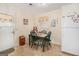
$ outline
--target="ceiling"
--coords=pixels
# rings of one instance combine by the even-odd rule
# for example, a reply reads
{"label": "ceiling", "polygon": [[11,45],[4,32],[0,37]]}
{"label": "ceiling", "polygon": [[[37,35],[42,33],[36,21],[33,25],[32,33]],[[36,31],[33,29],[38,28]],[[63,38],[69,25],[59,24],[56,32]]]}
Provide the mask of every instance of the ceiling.
{"label": "ceiling", "polygon": [[60,8],[64,5],[68,5],[70,3],[48,3],[44,4],[43,2],[43,4],[39,3],[35,3],[29,4],[30,3],[25,3],[23,4],[24,8],[25,8],[31,13],[34,15],[36,15],[42,13],[49,12],[53,10],[59,9]]}
{"label": "ceiling", "polygon": [[[68,5],[70,3],[31,3],[31,6],[30,3],[9,3],[5,4],[7,3],[3,3],[1,4],[0,5],[0,6],[2,9],[5,9],[5,6],[8,6],[6,7],[7,9],[5,10],[8,10],[8,7],[10,9],[11,8],[15,8],[15,11],[17,9],[21,11],[23,12],[21,13],[25,12],[23,13],[27,12],[25,13],[32,15],[37,15],[43,13],[49,12],[60,8],[64,5]],[[1,7],[1,6],[2,6],[3,7]]]}

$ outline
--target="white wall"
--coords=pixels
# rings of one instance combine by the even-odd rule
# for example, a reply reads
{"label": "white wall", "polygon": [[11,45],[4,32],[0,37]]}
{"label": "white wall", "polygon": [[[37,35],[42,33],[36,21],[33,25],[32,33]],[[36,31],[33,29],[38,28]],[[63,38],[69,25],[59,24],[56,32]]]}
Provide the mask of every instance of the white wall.
{"label": "white wall", "polygon": [[[20,10],[22,9],[18,10],[17,9],[16,18],[15,23],[16,21],[15,29],[17,36],[23,35],[26,36],[26,41],[28,39],[28,35],[31,30],[33,26],[33,21],[31,20],[33,20],[31,15],[28,14],[25,9]],[[28,25],[24,25],[23,22],[24,17],[25,18],[29,20],[29,21]],[[18,37],[17,38],[18,40]]]}

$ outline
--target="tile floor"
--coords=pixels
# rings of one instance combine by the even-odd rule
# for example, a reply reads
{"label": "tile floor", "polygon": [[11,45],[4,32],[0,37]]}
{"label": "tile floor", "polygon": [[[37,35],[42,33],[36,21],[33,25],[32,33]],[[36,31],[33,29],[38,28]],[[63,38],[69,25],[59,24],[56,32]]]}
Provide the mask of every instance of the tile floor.
{"label": "tile floor", "polygon": [[14,49],[16,50],[8,55],[9,56],[72,56],[72,55],[64,53],[61,52],[61,46],[52,44],[52,46],[48,51],[47,48],[45,52],[42,52],[42,49],[39,47],[37,51],[35,48],[28,47],[30,46],[28,44],[24,46],[20,46]]}

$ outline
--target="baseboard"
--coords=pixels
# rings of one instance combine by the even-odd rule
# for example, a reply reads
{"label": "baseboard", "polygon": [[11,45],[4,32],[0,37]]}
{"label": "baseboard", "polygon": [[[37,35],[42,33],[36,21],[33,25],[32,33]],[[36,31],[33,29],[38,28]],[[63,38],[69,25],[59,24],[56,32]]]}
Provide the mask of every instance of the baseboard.
{"label": "baseboard", "polygon": [[68,54],[72,56],[77,56],[79,55],[72,54],[64,51],[60,51],[63,53]]}
{"label": "baseboard", "polygon": [[62,45],[56,42],[52,42],[52,44],[58,45],[60,46]]}

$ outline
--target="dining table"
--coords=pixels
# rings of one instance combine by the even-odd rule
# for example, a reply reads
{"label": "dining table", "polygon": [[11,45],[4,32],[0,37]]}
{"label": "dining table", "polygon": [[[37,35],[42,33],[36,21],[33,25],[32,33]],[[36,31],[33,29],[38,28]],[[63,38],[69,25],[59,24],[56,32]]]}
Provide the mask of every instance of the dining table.
{"label": "dining table", "polygon": [[[42,51],[44,52],[45,51],[45,47],[46,43],[45,45],[46,40],[45,42],[45,36],[46,38],[47,34],[41,33],[37,33],[36,38],[37,36],[38,45],[42,47]],[[29,40],[29,45],[30,43],[30,38]]]}
{"label": "dining table", "polygon": [[41,33],[37,33],[38,38],[39,37],[43,37],[47,36],[47,34]]}

